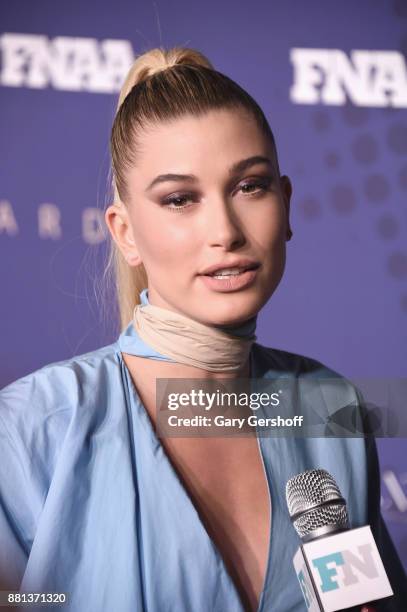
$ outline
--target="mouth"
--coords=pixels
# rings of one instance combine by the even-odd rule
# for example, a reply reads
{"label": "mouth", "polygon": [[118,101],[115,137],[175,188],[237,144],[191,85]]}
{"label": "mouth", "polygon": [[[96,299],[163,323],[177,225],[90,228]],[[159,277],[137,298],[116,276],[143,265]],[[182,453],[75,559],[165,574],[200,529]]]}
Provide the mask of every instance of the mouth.
{"label": "mouth", "polygon": [[222,280],[230,279],[231,277],[240,276],[248,271],[259,269],[260,265],[259,263],[251,263],[244,266],[234,266],[226,268],[219,268],[211,272],[201,275],[208,277],[217,279]]}
{"label": "mouth", "polygon": [[244,289],[252,285],[256,279],[261,264],[252,264],[246,267],[217,270],[209,274],[200,275],[200,277],[208,288],[220,292],[229,292]]}

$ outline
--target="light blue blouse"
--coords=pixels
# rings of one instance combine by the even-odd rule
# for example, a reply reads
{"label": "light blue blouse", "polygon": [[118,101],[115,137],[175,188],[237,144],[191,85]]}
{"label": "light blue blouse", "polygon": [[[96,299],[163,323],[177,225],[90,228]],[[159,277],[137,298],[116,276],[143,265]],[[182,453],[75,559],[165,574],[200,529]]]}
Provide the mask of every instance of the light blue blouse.
{"label": "light blue blouse", "polygon": [[[115,343],[92,352],[45,367],[8,385],[0,394],[0,583],[3,589],[12,588],[27,592],[67,592],[68,601],[65,606],[52,608],[76,612],[243,612],[243,607],[236,588],[219,553],[157,437],[122,358],[122,352],[156,358],[161,357],[142,342],[131,323]],[[258,612],[305,612],[305,605],[291,562],[299,542],[286,510],[285,483],[290,477],[308,468],[323,467],[335,477],[347,502],[352,526],[371,525],[396,596],[379,610],[402,611],[407,599],[406,578],[379,511],[379,474],[374,440],[327,438],[257,438],[267,478],[272,506],[272,517],[267,569]],[[312,359],[254,344],[251,353],[251,370],[253,378],[292,377],[331,377],[337,375]],[[333,401],[344,406],[356,398],[354,387],[344,379]]]}

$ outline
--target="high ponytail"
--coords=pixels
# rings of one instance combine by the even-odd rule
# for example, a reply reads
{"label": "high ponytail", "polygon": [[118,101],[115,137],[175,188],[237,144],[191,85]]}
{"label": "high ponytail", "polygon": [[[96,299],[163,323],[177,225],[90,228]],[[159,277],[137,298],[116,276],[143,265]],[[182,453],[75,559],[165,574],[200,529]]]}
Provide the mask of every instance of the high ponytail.
{"label": "high ponytail", "polygon": [[[136,163],[137,136],[145,124],[164,122],[188,114],[199,116],[213,109],[243,107],[254,116],[263,132],[270,138],[277,168],[278,164],[273,135],[264,114],[253,98],[235,82],[215,70],[207,58],[198,51],[188,48],[176,47],[167,51],[159,48],[153,49],[137,57],[129,71],[120,92],[115,119],[112,127],[110,144],[112,160],[112,186],[114,203],[127,207],[129,199],[127,183],[127,170]],[[121,325],[121,329],[127,326],[133,315],[133,310],[139,302],[139,294],[148,284],[146,271],[143,264],[131,268],[111,238],[110,254],[106,272],[113,272]]]}

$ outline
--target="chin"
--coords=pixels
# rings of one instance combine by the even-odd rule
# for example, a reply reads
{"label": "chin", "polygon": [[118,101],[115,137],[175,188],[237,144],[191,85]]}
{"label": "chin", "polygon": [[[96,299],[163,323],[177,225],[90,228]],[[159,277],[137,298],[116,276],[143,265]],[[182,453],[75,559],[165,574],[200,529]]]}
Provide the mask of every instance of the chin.
{"label": "chin", "polygon": [[242,300],[240,304],[236,303],[229,303],[225,302],[224,306],[219,307],[214,306],[213,311],[210,309],[205,310],[205,315],[202,319],[202,322],[208,325],[221,326],[234,325],[241,324],[257,315],[262,305],[258,297],[255,299],[248,299]]}

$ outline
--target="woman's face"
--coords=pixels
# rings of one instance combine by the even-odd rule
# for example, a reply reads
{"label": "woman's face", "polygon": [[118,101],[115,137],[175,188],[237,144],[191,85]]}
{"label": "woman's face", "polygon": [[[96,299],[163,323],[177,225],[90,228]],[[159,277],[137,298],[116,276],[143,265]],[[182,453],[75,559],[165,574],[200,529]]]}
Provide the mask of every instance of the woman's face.
{"label": "woman's face", "polygon": [[[208,325],[225,325],[243,322],[256,314],[268,300],[280,282],[284,268],[291,186],[289,180],[278,175],[271,146],[253,119],[245,110],[213,110],[200,117],[186,116],[167,123],[150,126],[138,139],[136,165],[128,171],[127,180],[129,199],[126,206],[111,205],[106,214],[106,220],[114,238],[130,265],[144,264],[148,279],[149,303],[183,314]],[[256,264],[257,269],[218,279],[202,274],[215,266],[225,269]]]}

